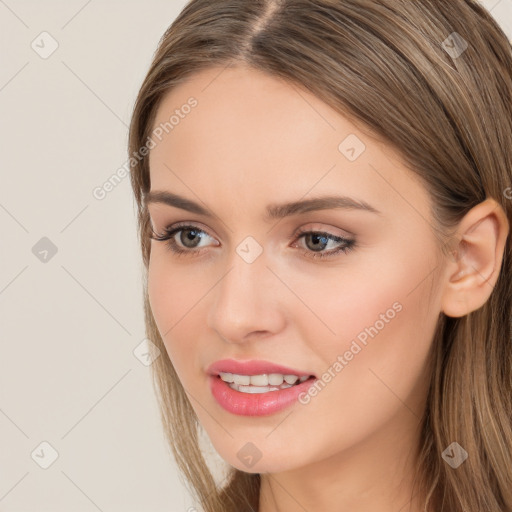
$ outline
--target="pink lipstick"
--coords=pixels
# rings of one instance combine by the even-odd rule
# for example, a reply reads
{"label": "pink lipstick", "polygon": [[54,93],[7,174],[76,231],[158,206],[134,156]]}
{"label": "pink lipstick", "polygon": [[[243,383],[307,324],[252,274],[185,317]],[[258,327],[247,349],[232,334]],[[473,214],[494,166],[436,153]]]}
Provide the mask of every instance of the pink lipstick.
{"label": "pink lipstick", "polygon": [[311,372],[303,371],[261,360],[239,361],[231,359],[214,362],[207,370],[210,375],[210,388],[213,396],[224,409],[234,414],[246,416],[261,416],[273,414],[284,409],[297,401],[298,397],[308,389],[317,379]]}

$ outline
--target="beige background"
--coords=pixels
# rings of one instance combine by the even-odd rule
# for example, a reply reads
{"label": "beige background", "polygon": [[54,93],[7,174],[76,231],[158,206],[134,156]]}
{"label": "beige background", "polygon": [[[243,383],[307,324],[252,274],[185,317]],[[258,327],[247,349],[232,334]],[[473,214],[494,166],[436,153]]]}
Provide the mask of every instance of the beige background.
{"label": "beige background", "polygon": [[[101,200],[92,195],[126,162],[127,127],[136,95],[161,35],[185,5],[185,0],[74,0],[70,1],[0,0],[0,146],[1,150],[0,225],[0,328],[2,348],[0,367],[0,511],[149,512],[186,512],[195,505],[183,486],[164,441],[147,367],[144,363],[144,333],[141,296],[141,265],[135,226],[135,210],[128,176]],[[484,2],[512,39],[512,0],[489,0]]]}

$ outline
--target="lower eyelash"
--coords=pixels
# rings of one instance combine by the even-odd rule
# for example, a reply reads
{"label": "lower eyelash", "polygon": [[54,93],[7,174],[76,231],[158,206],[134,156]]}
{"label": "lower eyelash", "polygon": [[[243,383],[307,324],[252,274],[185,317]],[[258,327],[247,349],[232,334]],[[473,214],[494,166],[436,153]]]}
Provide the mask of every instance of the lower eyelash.
{"label": "lower eyelash", "polygon": [[[303,251],[303,255],[307,257],[315,259],[319,259],[333,257],[341,253],[347,253],[352,250],[355,244],[354,240],[342,239],[345,246],[341,246],[328,252],[316,252],[308,250]],[[339,237],[336,237],[338,242],[340,242]]]}
{"label": "lower eyelash", "polygon": [[[303,255],[309,258],[318,259],[333,257],[341,253],[347,253],[355,247],[355,240],[333,235],[332,234],[318,231],[302,231],[291,236],[290,239],[298,240],[308,234],[313,234],[322,236],[330,240],[345,244],[328,252],[316,252],[309,250],[303,250]],[[178,256],[187,254],[192,257],[199,256],[203,250],[189,250],[180,248],[174,240],[174,235],[179,232],[185,230],[186,228],[193,229],[202,233],[207,233],[193,225],[181,225],[169,230],[165,228],[164,234],[159,235],[154,232],[149,237],[157,241],[168,242],[166,245],[172,252]]]}

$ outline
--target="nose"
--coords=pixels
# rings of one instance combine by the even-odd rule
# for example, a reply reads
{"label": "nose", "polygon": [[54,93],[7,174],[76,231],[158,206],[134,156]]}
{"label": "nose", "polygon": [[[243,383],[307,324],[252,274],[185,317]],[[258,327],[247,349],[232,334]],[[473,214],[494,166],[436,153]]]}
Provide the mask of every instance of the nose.
{"label": "nose", "polygon": [[285,319],[280,301],[283,293],[283,285],[269,269],[264,254],[251,263],[246,262],[236,254],[230,259],[227,271],[212,291],[214,298],[208,314],[208,327],[214,330],[228,343],[245,343],[251,340],[269,337],[279,332],[284,327]]}

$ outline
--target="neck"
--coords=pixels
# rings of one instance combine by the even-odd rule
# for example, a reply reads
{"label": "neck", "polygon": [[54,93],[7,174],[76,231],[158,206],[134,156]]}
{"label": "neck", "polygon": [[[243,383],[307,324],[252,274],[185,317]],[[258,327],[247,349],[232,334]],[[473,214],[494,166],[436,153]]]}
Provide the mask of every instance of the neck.
{"label": "neck", "polygon": [[[394,418],[371,437],[354,446],[349,449],[304,467],[277,474],[261,473],[260,503],[259,512],[301,512],[315,510],[326,512],[348,511],[353,512],[366,512],[370,510],[377,512],[420,512],[422,508],[419,501],[418,491],[414,487],[414,478],[416,473],[421,424],[418,418],[405,408],[400,413],[401,418]],[[405,423],[403,415],[410,416]]]}

